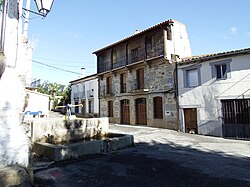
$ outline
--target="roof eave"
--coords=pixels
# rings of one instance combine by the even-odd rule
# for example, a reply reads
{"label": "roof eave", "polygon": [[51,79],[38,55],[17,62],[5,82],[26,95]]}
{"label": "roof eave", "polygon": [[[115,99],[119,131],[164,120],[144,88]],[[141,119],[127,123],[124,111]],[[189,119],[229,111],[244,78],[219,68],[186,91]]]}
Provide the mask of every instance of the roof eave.
{"label": "roof eave", "polygon": [[96,54],[100,53],[100,52],[112,47],[127,41],[133,38],[143,34],[151,30],[153,30],[157,28],[161,27],[161,26],[166,24],[171,25],[175,22],[177,21],[170,19],[165,21],[164,21],[151,27],[147,29],[143,30],[136,34],[134,34],[123,39],[119,41],[105,47],[93,52],[92,54]]}

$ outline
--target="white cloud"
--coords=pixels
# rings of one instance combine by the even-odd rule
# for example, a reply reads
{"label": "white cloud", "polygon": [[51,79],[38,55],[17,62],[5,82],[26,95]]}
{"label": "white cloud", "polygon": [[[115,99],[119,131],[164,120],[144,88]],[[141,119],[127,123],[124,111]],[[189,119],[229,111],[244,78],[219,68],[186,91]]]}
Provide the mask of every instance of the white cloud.
{"label": "white cloud", "polygon": [[230,29],[230,33],[233,35],[237,35],[238,34],[237,29],[236,27],[231,27]]}
{"label": "white cloud", "polygon": [[222,35],[222,37],[224,40],[228,40],[230,38],[228,36],[224,35]]}

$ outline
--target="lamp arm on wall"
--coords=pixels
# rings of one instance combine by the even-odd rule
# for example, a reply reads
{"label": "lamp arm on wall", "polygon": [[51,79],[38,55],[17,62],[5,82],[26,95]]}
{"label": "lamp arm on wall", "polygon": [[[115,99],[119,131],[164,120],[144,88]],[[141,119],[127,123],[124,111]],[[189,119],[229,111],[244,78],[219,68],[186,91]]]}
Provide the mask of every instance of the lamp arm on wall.
{"label": "lamp arm on wall", "polygon": [[27,8],[21,8],[24,10],[30,12],[34,14],[39,15],[43,17],[47,16],[42,14],[41,14],[31,10],[25,9]]}

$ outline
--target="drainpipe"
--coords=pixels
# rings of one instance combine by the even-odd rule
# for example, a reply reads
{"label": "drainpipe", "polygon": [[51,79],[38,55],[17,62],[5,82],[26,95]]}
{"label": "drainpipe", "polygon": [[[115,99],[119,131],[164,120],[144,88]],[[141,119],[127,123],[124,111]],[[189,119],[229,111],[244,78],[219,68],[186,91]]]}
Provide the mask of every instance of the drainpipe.
{"label": "drainpipe", "polygon": [[182,129],[180,127],[180,121],[179,116],[180,118],[179,111],[179,99],[178,84],[178,62],[177,58],[178,58],[176,55],[175,64],[175,90],[176,104],[177,114],[177,118],[178,130]]}
{"label": "drainpipe", "polygon": [[27,39],[28,42],[28,31],[29,17],[29,11],[26,11],[30,9],[30,0],[27,0],[26,3],[25,19],[24,22],[24,29],[23,33],[26,40]]}
{"label": "drainpipe", "polygon": [[5,0],[3,0],[2,9],[2,15],[1,24],[1,28],[0,43],[0,52],[2,53],[4,50],[3,42],[4,38],[3,40],[4,37],[3,36],[5,29],[5,8],[6,10],[5,6],[6,6]]}
{"label": "drainpipe", "polygon": [[2,12],[1,15],[2,13],[1,17],[2,15],[1,23],[0,44],[0,80],[2,75],[4,72],[6,63],[5,65],[4,45],[4,39],[5,23],[5,14],[6,16],[5,12],[6,8],[5,9],[6,3],[4,0],[1,2],[3,3],[0,8],[2,8]]}

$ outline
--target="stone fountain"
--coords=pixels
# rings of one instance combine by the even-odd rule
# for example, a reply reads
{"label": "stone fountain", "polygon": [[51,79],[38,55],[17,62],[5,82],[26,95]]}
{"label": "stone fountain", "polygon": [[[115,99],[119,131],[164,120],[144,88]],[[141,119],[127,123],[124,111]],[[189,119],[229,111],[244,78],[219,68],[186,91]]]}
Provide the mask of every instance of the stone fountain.
{"label": "stone fountain", "polygon": [[43,156],[55,161],[64,160],[72,158],[77,158],[84,155],[105,153],[115,151],[127,147],[134,145],[134,140],[132,135],[125,134],[121,134],[109,133],[109,123],[108,118],[78,118],[80,119],[68,120],[70,121],[62,120],[50,120],[42,119],[34,120],[31,124],[31,136],[33,144],[33,149],[36,154],[40,156]]}

